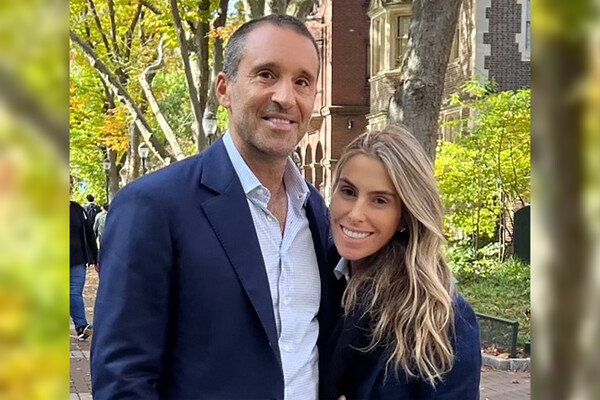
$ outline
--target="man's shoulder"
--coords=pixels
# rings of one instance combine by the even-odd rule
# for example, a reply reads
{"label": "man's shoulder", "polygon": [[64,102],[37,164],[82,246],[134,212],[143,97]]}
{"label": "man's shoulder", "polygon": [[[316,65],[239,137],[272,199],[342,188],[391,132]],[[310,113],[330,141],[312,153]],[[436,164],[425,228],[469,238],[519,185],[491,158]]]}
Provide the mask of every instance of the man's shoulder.
{"label": "man's shoulder", "polygon": [[118,204],[125,199],[134,198],[141,198],[171,200],[176,201],[187,193],[200,185],[203,161],[203,154],[199,154],[184,159],[139,178],[125,185],[117,194],[113,202]]}

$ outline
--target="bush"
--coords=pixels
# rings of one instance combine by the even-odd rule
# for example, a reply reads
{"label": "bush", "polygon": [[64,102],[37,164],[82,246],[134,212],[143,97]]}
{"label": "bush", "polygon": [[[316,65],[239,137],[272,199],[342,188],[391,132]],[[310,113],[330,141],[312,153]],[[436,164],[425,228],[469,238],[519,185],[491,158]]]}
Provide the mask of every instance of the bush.
{"label": "bush", "polygon": [[447,245],[446,256],[449,266],[458,280],[457,289],[473,307],[475,311],[512,320],[519,321],[519,333],[518,342],[521,347],[530,334],[530,323],[529,319],[530,307],[530,267],[517,259],[513,259],[503,262],[498,261],[501,248],[499,244],[491,244],[475,252],[466,240]]}

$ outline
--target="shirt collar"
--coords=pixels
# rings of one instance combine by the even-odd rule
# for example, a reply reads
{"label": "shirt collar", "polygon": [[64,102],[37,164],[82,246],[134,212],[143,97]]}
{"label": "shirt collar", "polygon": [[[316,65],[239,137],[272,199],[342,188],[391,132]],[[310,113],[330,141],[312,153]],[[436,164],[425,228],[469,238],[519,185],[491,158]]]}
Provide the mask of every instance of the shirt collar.
{"label": "shirt collar", "polygon": [[[269,191],[261,183],[245,162],[235,146],[228,130],[223,137],[223,143],[244,191],[246,195],[251,197],[256,194],[263,198],[260,200],[268,202],[270,197]],[[283,178],[286,186],[286,192],[291,199],[293,204],[297,204],[303,207],[306,203],[310,194],[308,186],[297,167],[289,156],[287,160]]]}
{"label": "shirt collar", "polygon": [[349,261],[342,257],[337,264],[334,270],[335,275],[338,280],[342,278],[344,276],[347,282],[351,279],[350,278]]}

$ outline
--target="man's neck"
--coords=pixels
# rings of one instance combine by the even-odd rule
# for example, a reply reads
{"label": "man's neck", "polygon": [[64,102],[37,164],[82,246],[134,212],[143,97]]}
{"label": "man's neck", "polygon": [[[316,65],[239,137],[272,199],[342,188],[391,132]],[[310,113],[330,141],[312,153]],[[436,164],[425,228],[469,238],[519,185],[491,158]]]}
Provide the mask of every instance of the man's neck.
{"label": "man's neck", "polygon": [[246,164],[262,185],[268,189],[273,196],[279,192],[283,185],[283,178],[287,163],[287,157],[277,158],[269,157],[263,154],[258,154],[250,149],[247,148],[236,139],[235,135],[232,135],[233,142],[240,155]]}

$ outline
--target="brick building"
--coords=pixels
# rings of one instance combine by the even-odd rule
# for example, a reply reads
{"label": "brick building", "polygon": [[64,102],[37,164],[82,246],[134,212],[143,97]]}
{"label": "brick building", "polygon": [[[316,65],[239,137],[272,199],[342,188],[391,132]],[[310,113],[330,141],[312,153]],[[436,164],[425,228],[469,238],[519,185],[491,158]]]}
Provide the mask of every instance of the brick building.
{"label": "brick building", "polygon": [[322,62],[316,100],[308,133],[299,144],[295,152],[301,171],[309,182],[319,189],[328,202],[330,195],[332,172],[335,163],[344,147],[355,137],[367,129],[366,115],[369,111],[369,92],[367,66],[369,40],[368,35],[369,19],[367,15],[368,0],[322,0],[307,20],[306,24],[320,46]]}
{"label": "brick building", "polygon": [[[408,0],[321,0],[307,19],[306,24],[320,47],[322,62],[316,100],[308,133],[297,146],[295,159],[306,179],[319,189],[327,201],[330,197],[332,172],[339,155],[347,143],[366,130],[381,129],[387,122],[387,110],[390,98],[399,82],[401,62],[408,40],[412,1]],[[445,99],[463,83],[474,76],[483,81],[495,80],[502,91],[530,87],[530,0],[463,0],[446,73],[444,92]],[[446,122],[468,117],[470,110],[450,106],[444,100],[439,121]],[[439,137],[449,141],[458,134],[459,126],[442,126]]]}

